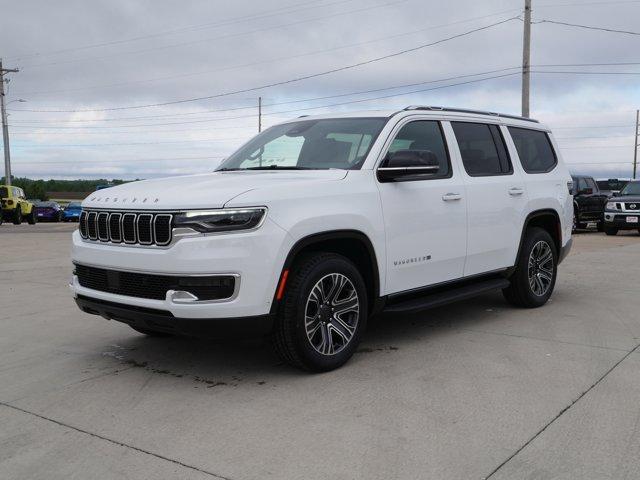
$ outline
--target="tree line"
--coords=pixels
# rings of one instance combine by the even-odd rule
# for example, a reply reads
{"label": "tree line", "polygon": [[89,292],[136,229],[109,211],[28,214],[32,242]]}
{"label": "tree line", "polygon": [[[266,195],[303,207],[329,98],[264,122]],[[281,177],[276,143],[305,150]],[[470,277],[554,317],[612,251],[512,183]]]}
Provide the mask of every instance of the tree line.
{"label": "tree line", "polygon": [[[23,189],[27,198],[33,199],[48,200],[47,192],[92,192],[96,190],[99,185],[117,185],[131,181],[129,180],[114,179],[110,180],[106,179],[96,179],[86,180],[82,179],[72,180],[58,180],[54,179],[46,180],[36,180],[23,177],[16,177],[12,176],[12,185]],[[0,178],[0,185],[5,184],[5,177]]]}

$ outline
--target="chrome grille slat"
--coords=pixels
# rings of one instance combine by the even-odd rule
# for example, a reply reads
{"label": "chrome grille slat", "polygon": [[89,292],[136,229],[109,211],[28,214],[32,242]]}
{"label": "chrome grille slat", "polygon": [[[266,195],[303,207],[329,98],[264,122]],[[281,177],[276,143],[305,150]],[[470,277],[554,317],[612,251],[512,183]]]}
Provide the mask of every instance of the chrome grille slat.
{"label": "chrome grille slat", "polygon": [[137,233],[138,243],[145,245],[151,245],[153,242],[153,233],[152,231],[153,215],[149,214],[139,214],[136,220]]}
{"label": "chrome grille slat", "polygon": [[94,240],[98,240],[97,233],[97,212],[89,212],[87,219],[87,227],[88,235],[89,239]]}
{"label": "chrome grille slat", "polygon": [[116,244],[123,243],[130,245],[155,246],[166,246],[172,243],[172,213],[135,212],[121,211],[91,210],[82,210],[79,224],[80,236],[86,240],[108,242]]}
{"label": "chrome grille slat", "polygon": [[111,242],[116,243],[122,243],[121,224],[121,219],[122,215],[118,212],[114,212],[109,214],[109,237]]}
{"label": "chrome grille slat", "polygon": [[97,224],[97,232],[99,241],[108,242],[109,240],[109,233],[108,229],[109,227],[108,223],[109,213],[105,212],[98,213],[96,222]]}

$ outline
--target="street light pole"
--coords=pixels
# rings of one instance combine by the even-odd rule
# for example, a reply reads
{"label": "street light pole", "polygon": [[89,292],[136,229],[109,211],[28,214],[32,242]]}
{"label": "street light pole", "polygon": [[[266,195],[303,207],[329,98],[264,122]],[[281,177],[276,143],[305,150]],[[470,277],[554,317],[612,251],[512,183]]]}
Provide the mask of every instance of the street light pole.
{"label": "street light pole", "polygon": [[4,76],[5,73],[14,73],[20,71],[17,69],[7,69],[3,68],[1,58],[0,60],[0,114],[2,126],[4,152],[5,174],[5,181],[6,185],[11,185],[11,173],[10,158],[9,137],[6,111],[4,85],[5,81]]}

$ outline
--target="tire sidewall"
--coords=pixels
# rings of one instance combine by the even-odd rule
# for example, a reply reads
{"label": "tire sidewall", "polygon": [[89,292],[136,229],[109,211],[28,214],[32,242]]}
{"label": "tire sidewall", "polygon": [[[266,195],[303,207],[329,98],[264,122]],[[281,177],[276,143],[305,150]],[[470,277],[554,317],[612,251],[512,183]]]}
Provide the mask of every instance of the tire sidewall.
{"label": "tire sidewall", "polygon": [[[367,295],[364,280],[355,266],[347,259],[337,255],[312,268],[302,279],[295,298],[289,299],[293,307],[293,315],[295,315],[294,333],[297,352],[303,360],[312,370],[321,371],[331,370],[344,364],[354,353],[366,328],[368,314],[367,305]],[[305,329],[305,312],[307,300],[311,290],[320,279],[331,273],[339,273],[345,275],[353,284],[356,290],[360,304],[357,329],[349,344],[340,352],[332,356],[323,355],[316,351],[307,337]]]}
{"label": "tire sidewall", "polygon": [[[519,263],[517,275],[520,277],[518,281],[523,282],[526,287],[525,294],[527,302],[533,307],[542,306],[547,302],[553,293],[557,277],[558,267],[558,252],[555,244],[549,233],[544,230],[537,228],[533,228],[528,233],[523,246],[523,251]],[[553,258],[553,270],[552,281],[546,293],[541,296],[534,294],[529,285],[528,266],[529,257],[533,248],[539,241],[543,241],[548,244],[552,252]]]}

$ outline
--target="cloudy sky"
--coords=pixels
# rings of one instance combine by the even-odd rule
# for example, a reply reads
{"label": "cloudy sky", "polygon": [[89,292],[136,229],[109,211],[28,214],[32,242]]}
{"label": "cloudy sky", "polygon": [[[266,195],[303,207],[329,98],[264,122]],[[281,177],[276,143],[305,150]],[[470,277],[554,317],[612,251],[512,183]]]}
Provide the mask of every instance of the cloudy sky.
{"label": "cloudy sky", "polygon": [[[257,132],[257,97],[263,97],[263,127],[294,116],[335,111],[399,108],[412,104],[442,105],[520,113],[520,78],[518,69],[522,56],[522,0],[265,0],[209,1],[169,0],[0,0],[0,52],[5,68],[21,68],[19,73],[11,75],[7,94],[14,175],[44,178],[143,178],[210,171],[235,148]],[[640,1],[532,0],[534,24],[532,32],[532,116],[552,126],[570,170],[606,178],[630,176],[633,154],[635,110],[640,107],[640,34]],[[560,25],[548,20],[633,32],[625,34]]]}

